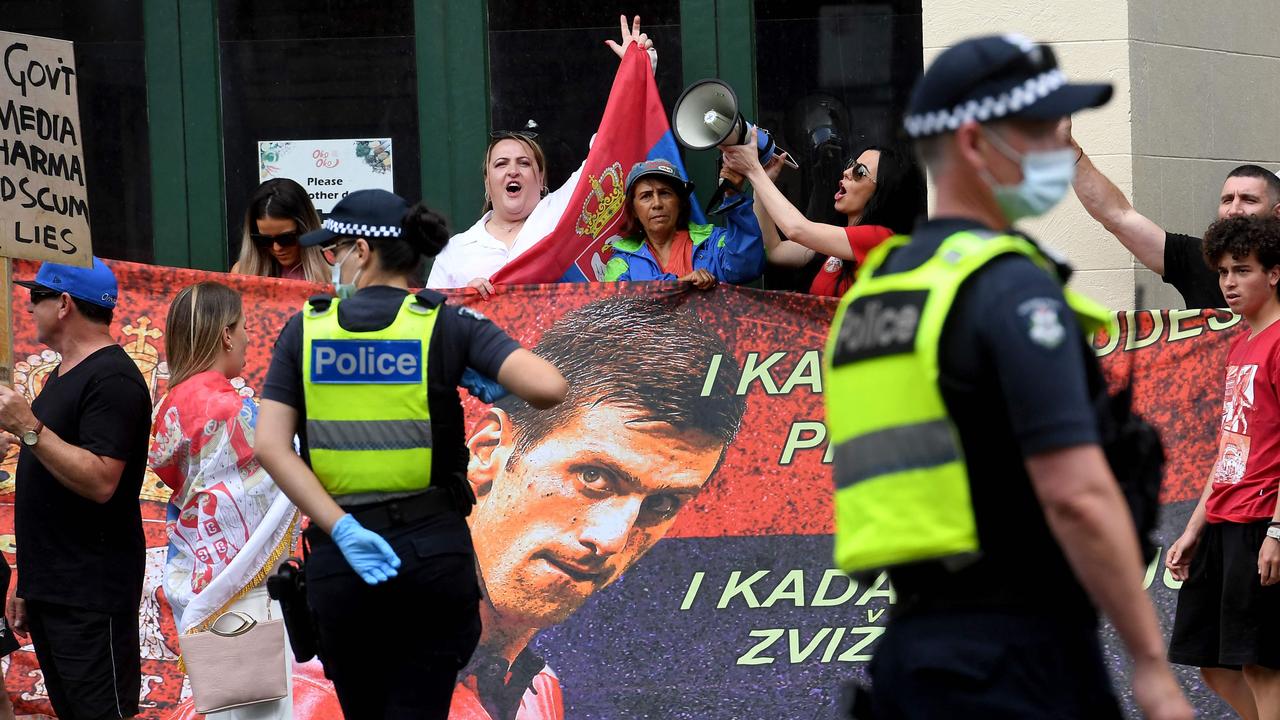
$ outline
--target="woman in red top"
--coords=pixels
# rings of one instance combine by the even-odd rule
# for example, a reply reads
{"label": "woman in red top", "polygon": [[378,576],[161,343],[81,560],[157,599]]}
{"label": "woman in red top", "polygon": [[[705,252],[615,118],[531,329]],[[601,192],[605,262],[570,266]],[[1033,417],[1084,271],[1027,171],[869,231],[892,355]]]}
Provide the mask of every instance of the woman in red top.
{"label": "woman in red top", "polygon": [[[870,250],[892,235],[909,233],[915,222],[925,211],[925,177],[908,149],[891,146],[868,146],[851,160],[843,174],[834,197],[834,208],[848,218],[847,228],[809,221],[773,183],[782,162],[776,158],[767,169],[761,166],[755,149],[753,129],[746,144],[723,148],[725,166],[750,180],[755,190],[757,215],[761,228],[769,261],[777,265],[800,267],[811,261],[817,252],[828,256],[810,287],[811,294],[841,297],[852,284],[856,269]],[[779,229],[786,239],[779,238]]]}

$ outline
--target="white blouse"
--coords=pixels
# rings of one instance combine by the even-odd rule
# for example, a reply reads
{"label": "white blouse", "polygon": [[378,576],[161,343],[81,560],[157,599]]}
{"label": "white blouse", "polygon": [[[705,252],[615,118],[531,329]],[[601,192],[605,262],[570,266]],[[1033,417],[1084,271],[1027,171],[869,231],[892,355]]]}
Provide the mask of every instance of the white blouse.
{"label": "white blouse", "polygon": [[487,231],[485,225],[492,215],[492,211],[487,212],[470,228],[451,237],[447,245],[435,259],[426,286],[433,289],[459,288],[478,277],[488,278],[549,234],[556,227],[568,206],[585,165],[585,160],[560,188],[539,201],[517,234],[510,248]]}

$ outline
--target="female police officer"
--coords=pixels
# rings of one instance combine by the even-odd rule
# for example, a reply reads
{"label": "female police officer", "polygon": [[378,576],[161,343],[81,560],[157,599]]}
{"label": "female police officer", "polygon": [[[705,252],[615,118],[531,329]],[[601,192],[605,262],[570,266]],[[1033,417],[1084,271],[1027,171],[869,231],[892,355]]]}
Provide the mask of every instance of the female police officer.
{"label": "female police officer", "polygon": [[[317,296],[285,325],[275,347],[261,403],[256,456],[282,489],[309,518],[308,600],[316,618],[320,656],[347,718],[446,718],[457,671],[468,661],[479,636],[478,590],[470,535],[464,516],[471,502],[463,496],[467,458],[457,385],[469,365],[538,408],[561,403],[568,387],[555,367],[526,350],[478,313],[446,304],[441,294],[426,290],[411,296],[406,279],[423,257],[437,255],[449,238],[443,219],[420,204],[410,209],[402,198],[382,190],[362,190],[345,197],[318,229],[300,238],[303,246],[323,245],[332,262],[336,297]],[[294,452],[294,433],[300,437],[301,457]]]}

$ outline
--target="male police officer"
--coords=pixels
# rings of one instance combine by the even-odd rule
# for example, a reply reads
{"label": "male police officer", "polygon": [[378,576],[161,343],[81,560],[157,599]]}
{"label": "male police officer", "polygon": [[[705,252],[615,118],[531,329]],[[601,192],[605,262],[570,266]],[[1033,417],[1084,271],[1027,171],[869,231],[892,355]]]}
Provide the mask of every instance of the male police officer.
{"label": "male police officer", "polygon": [[1101,451],[1086,378],[1084,332],[1104,322],[1106,311],[1062,288],[1063,277],[1033,241],[1007,232],[1011,222],[1047,211],[1067,193],[1076,155],[1057,128],[1062,117],[1109,100],[1110,85],[1068,85],[1050,50],[1018,36],[967,39],[939,56],[913,91],[905,125],[936,181],[937,212],[908,238],[892,238],[869,256],[854,287],[840,304],[828,348],[828,421],[836,449],[836,562],[849,573],[888,567],[899,597],[894,616],[872,662],[871,711],[876,718],[1120,718],[1097,642],[1095,605],[1108,615],[1134,659],[1133,694],[1148,718],[1189,718],[1192,714],[1163,658],[1164,648],[1152,606],[1142,590],[1142,561],[1122,495]]}

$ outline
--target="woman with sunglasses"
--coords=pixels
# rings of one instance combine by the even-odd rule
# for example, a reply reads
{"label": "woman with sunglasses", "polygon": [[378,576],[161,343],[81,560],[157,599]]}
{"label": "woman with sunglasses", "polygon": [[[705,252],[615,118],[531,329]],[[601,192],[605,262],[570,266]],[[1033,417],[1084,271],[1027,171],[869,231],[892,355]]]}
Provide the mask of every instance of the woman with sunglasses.
{"label": "woman with sunglasses", "polygon": [[[454,236],[435,260],[427,282],[429,288],[473,287],[487,298],[494,290],[489,278],[507,263],[523,253],[553,230],[568,206],[582,172],[582,165],[553,193],[547,188],[545,155],[536,140],[536,133],[524,131],[501,131],[491,133],[484,160],[485,198],[482,217],[471,228]],[[630,27],[621,16],[621,41],[605,41],[620,59],[633,41],[649,53],[652,67],[656,70],[657,54],[647,34],[640,32],[640,16],[635,16]]]}
{"label": "woman with sunglasses", "polygon": [[[725,166],[750,180],[755,191],[757,216],[763,233],[768,260],[778,266],[803,267],[818,253],[828,256],[810,287],[810,294],[840,297],[852,286],[857,267],[871,250],[893,234],[908,233],[925,209],[925,183],[923,174],[909,150],[893,146],[870,145],[852,159],[841,177],[834,198],[834,208],[848,218],[848,226],[842,227],[809,221],[772,182],[783,165],[777,158],[766,168],[761,166],[754,144],[756,135],[753,129],[745,145],[722,147]],[[779,229],[785,236],[786,240],[779,238]]]}
{"label": "woman with sunglasses", "polygon": [[319,248],[302,248],[298,242],[300,235],[320,227],[320,219],[305,189],[294,181],[286,178],[275,178],[262,183],[251,196],[245,215],[239,258],[231,269],[231,273],[300,280],[316,283],[325,283],[329,280],[330,267]]}

